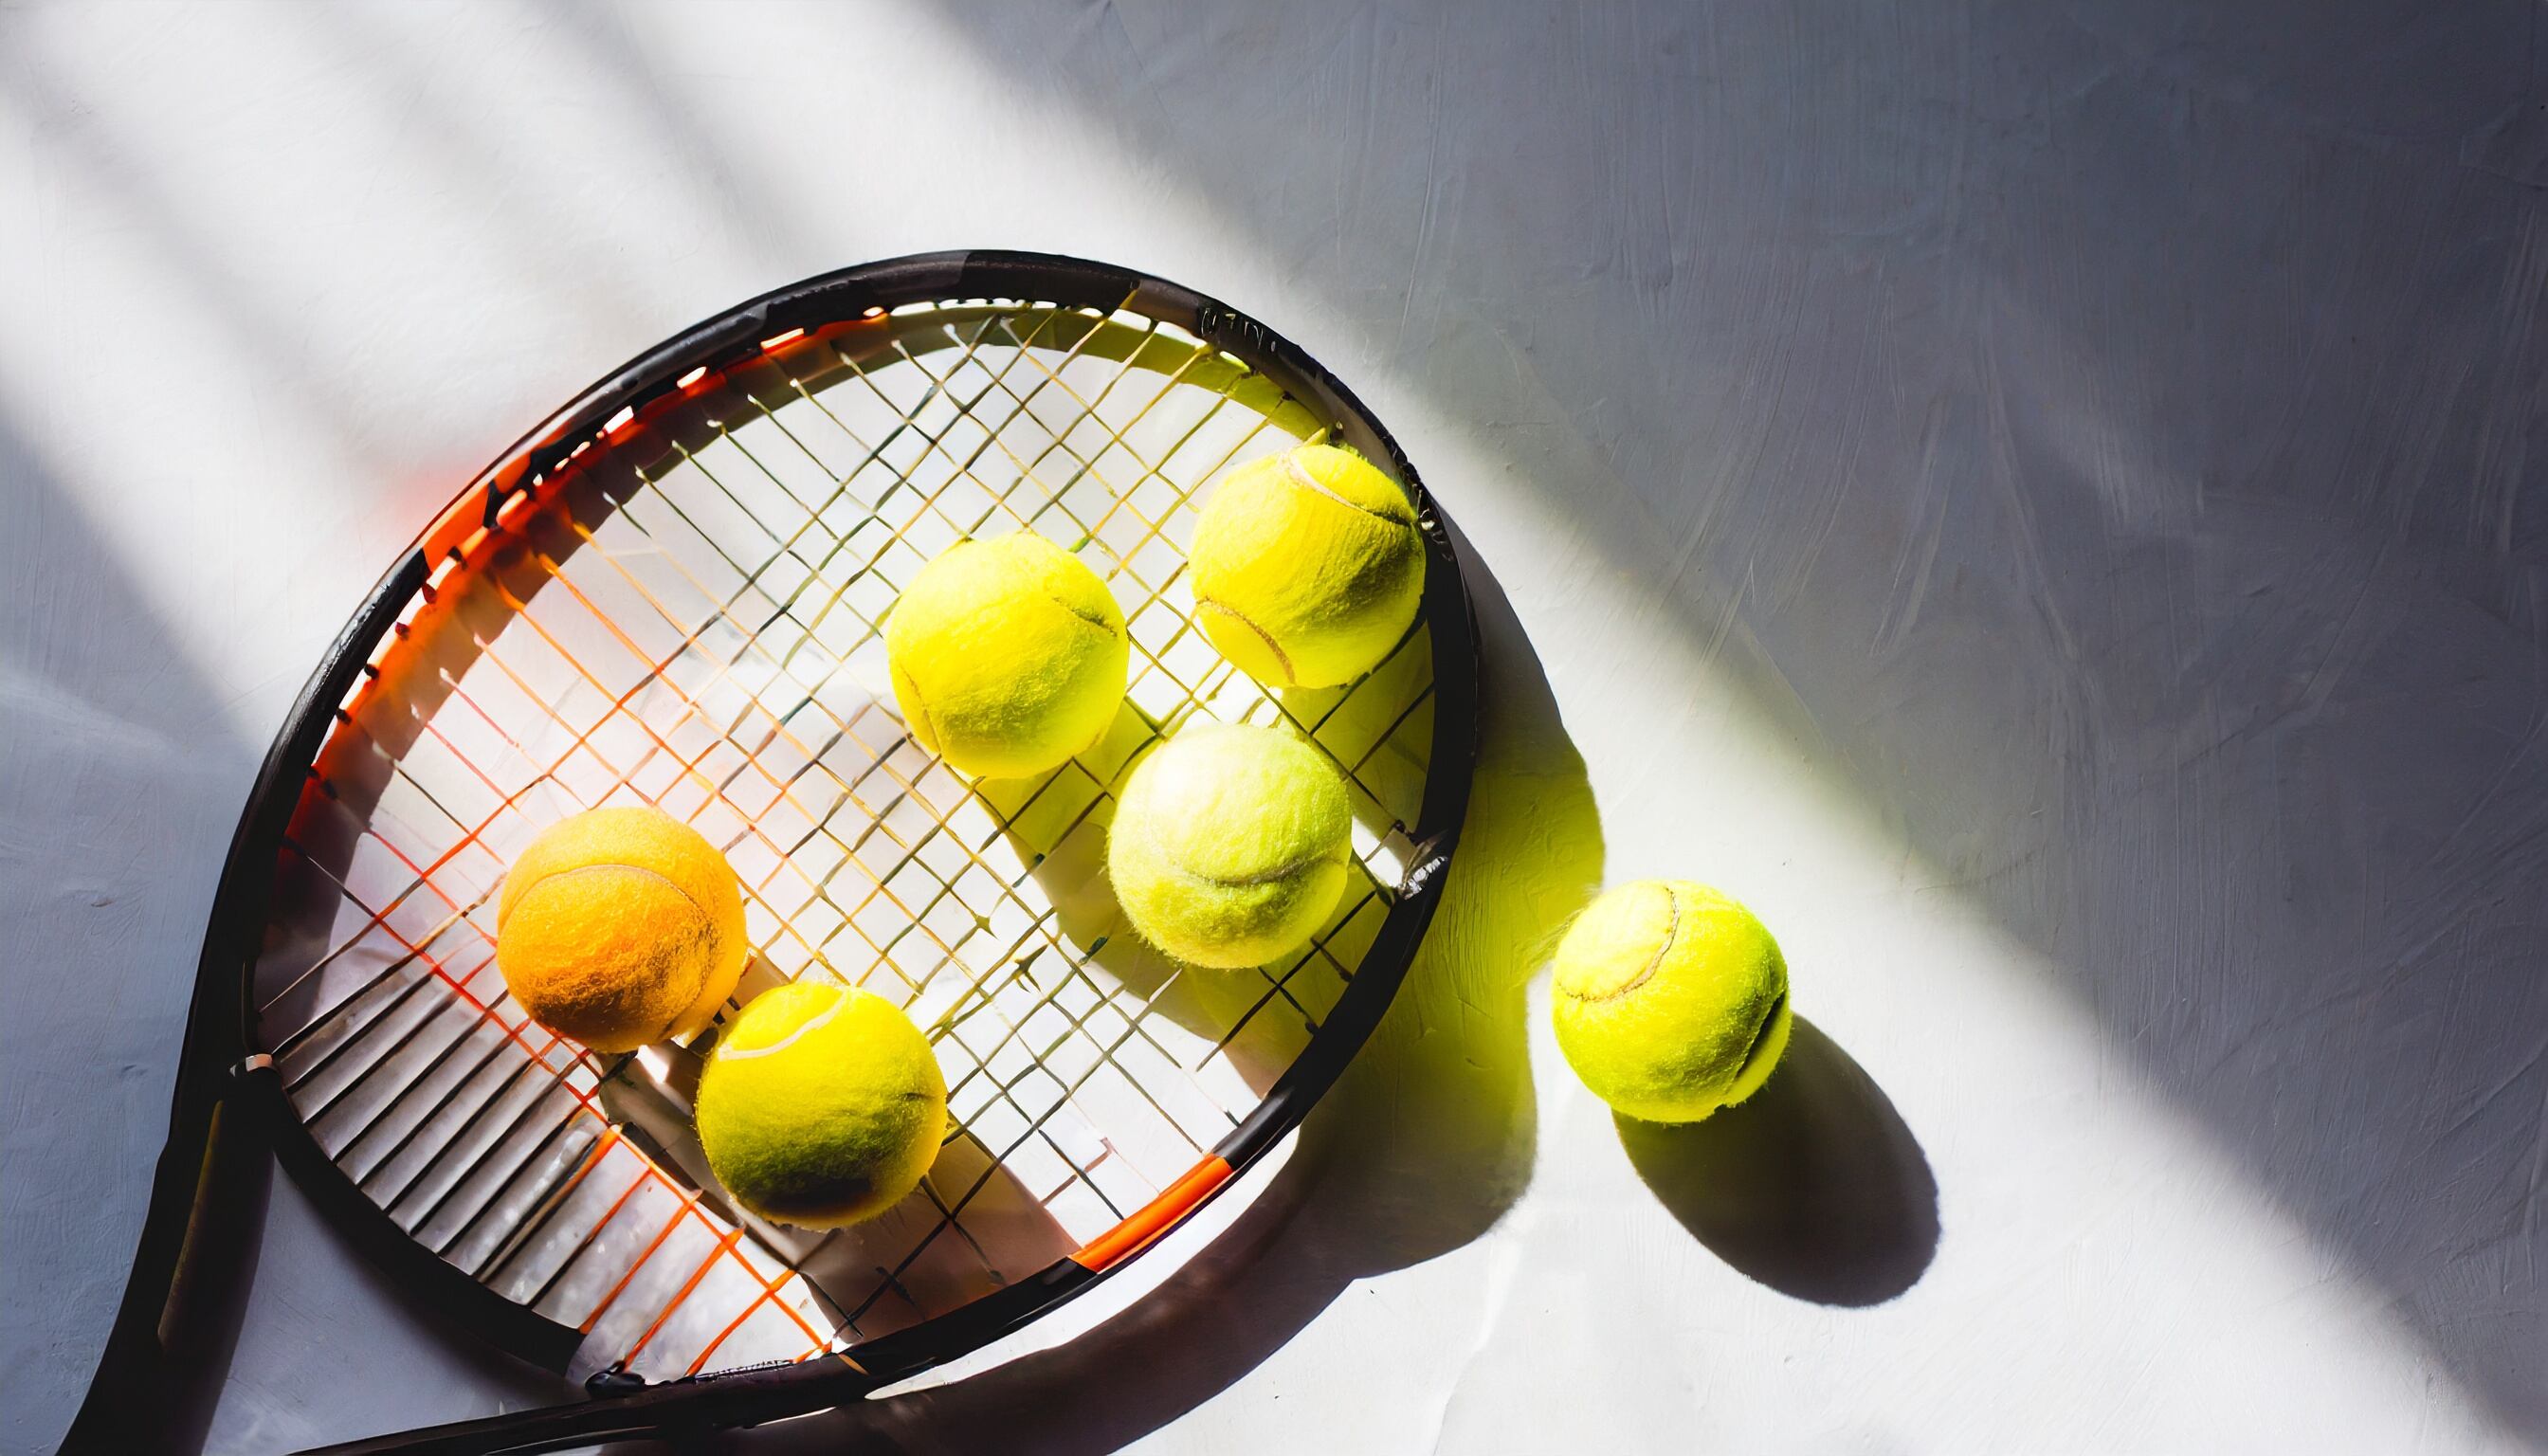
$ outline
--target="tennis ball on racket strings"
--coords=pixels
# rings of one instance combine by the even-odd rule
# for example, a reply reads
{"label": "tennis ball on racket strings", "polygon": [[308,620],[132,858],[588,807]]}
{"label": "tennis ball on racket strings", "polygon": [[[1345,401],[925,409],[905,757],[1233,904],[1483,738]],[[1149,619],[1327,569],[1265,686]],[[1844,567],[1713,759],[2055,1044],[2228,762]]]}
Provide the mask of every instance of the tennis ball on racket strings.
{"label": "tennis ball on racket strings", "polygon": [[498,910],[497,962],[513,999],[540,1025],[599,1052],[619,1052],[703,1030],[732,992],[748,956],[740,883],[721,854],[696,831],[653,807],[612,807],[577,814],[546,829],[518,856],[503,879]]}
{"label": "tennis ball on racket strings", "polygon": [[702,1069],[694,1104],[695,1123],[712,1174],[740,1205],[766,1219],[808,1228],[839,1228],[877,1216],[912,1192],[933,1163],[948,1125],[947,1090],[942,1070],[925,1037],[893,1002],[865,990],[800,982],[776,987],[756,998],[730,1021]]}
{"label": "tennis ball on racket strings", "polygon": [[958,542],[920,570],[892,606],[885,630],[894,697],[916,741],[956,769],[975,777],[1027,777],[1052,770],[1094,745],[1113,721],[1127,688],[1130,652],[1124,614],[1103,583],[1080,561],[1041,536],[1023,531],[995,538]]}
{"label": "tennis ball on racket strings", "polygon": [[1198,623],[1222,655],[1252,678],[1272,686],[1320,687],[1349,682],[1377,666],[1410,629],[1422,597],[1425,550],[1412,505],[1402,488],[1365,460],[1339,447],[1310,444],[1248,463],[1226,478],[1204,506],[1188,554]]}
{"label": "tennis ball on racket strings", "polygon": [[1555,956],[1551,1007],[1559,1048],[1585,1085],[1610,1107],[1633,1118],[1660,1123],[1691,1123],[1747,1098],[1766,1081],[1787,1044],[1792,1023],[1785,961],[1773,936],[1747,908],[1716,889],[1685,881],[1645,880],[1614,888],[1586,908],[1561,939]]}
{"label": "tennis ball on racket strings", "polygon": [[1351,811],[1342,776],[1319,749],[1288,733],[1251,726],[1200,724],[1188,727],[1139,761],[1124,783],[1108,838],[1108,870],[1119,902],[1136,931],[1163,952],[1194,964],[1228,968],[1261,965],[1307,944],[1333,908],[1349,877]]}

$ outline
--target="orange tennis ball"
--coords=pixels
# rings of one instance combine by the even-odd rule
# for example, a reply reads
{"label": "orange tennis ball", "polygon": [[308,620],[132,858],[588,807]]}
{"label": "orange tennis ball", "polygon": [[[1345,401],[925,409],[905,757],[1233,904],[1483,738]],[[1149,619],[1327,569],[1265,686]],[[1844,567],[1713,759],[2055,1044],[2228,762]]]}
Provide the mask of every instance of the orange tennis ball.
{"label": "orange tennis ball", "polygon": [[498,964],[514,999],[540,1025],[599,1052],[619,1052],[702,1031],[732,992],[748,956],[740,886],[724,857],[696,831],[656,809],[604,808],[573,816],[547,829],[515,860],[502,884],[498,913]]}

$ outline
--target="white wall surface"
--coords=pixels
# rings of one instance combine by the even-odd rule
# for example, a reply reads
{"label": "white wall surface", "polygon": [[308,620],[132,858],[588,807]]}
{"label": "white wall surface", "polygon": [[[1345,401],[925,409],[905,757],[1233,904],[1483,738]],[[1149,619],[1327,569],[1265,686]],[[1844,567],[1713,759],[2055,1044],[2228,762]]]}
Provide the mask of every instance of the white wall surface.
{"label": "white wall surface", "polygon": [[[611,363],[740,297],[846,262],[929,247],[1018,245],[1121,260],[1219,294],[1305,342],[1390,421],[1494,575],[1489,765],[1453,899],[1406,998],[1266,1202],[1154,1297],[1076,1341],[968,1382],[737,1441],[734,1450],[1080,1451],[2496,1451],[2548,1447],[2541,1176],[2548,1165],[2548,66],[2537,0],[1799,0],[1786,4],[880,3],[842,5],[0,5],[0,1450],[47,1450],[73,1411],[125,1280],[217,865],[261,751],[320,649],[392,554],[505,441]],[[1751,900],[1786,944],[1809,1035],[1763,1100],[1686,1136],[1623,1135],[1557,1060],[1530,978],[1541,939],[1591,884],[1663,873],[1714,881]],[[212,1448],[259,1452],[558,1395],[414,1323],[278,1180]]]}

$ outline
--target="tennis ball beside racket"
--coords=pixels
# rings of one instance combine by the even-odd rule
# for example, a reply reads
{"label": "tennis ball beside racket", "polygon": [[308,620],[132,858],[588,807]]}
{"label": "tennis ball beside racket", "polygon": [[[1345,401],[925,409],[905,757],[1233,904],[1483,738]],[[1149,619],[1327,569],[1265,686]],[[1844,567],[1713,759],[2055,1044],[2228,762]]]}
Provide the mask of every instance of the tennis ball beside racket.
{"label": "tennis ball beside racket", "polygon": [[1551,993],[1558,1046],[1587,1087],[1616,1111],[1650,1122],[1688,1124],[1747,1098],[1766,1081],[1787,1044],[1791,1025],[1786,965],[1775,940],[1748,909],[1717,890],[1686,881],[1648,880],[1626,884],[1601,895],[1571,925],[1556,951]]}
{"label": "tennis ball beside racket", "polygon": [[874,1218],[914,1190],[935,1159],[947,1126],[947,1089],[940,1066],[925,1037],[893,1002],[862,989],[798,982],[774,988],[756,998],[730,1021],[702,1070],[694,1105],[695,1125],[714,1177],[742,1206],[767,1219],[809,1228],[837,1228]]}
{"label": "tennis ball beside racket", "polygon": [[1203,509],[1188,552],[1198,622],[1223,657],[1268,685],[1316,687],[1346,683],[1376,667],[1410,627],[1421,600],[1425,550],[1412,505],[1400,486],[1358,455],[1328,445],[1305,445],[1245,465],[1223,481]]}
{"label": "tennis ball beside racket", "polygon": [[1351,810],[1341,775],[1319,749],[1290,734],[1251,726],[1202,724],[1187,728],[1137,764],[1121,791],[1107,846],[1109,873],[1119,902],[1138,933],[1167,954],[1199,965],[1229,968],[1261,965],[1307,944],[1332,909],[1349,877]]}
{"label": "tennis ball beside racket", "polygon": [[696,831],[652,807],[614,807],[580,813],[548,828],[516,859],[503,879],[498,910],[498,964],[513,999],[540,1025],[601,1052],[622,1052],[650,1043],[687,1036],[705,1028],[734,989],[748,954],[740,886],[722,855]]}
{"label": "tennis ball beside racket", "polygon": [[977,777],[1026,777],[1049,772],[1096,743],[1114,719],[1128,685],[1129,642],[1124,615],[1105,585],[1081,561],[1040,536],[1023,531],[987,540],[958,542],[923,568],[896,600],[887,623],[886,642],[894,695],[915,739],[957,770]]}

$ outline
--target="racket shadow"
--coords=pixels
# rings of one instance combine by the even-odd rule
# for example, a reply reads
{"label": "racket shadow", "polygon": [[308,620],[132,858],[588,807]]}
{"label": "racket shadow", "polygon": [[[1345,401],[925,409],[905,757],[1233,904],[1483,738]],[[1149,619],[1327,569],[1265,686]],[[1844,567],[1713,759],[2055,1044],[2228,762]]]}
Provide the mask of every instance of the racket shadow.
{"label": "racket shadow", "polygon": [[1481,756],[1457,865],[1426,943],[1385,1021],[1301,1133],[1299,1145],[1260,1196],[1217,1238],[1150,1293],[1068,1342],[947,1385],[732,1437],[707,1449],[762,1455],[853,1448],[951,1453],[992,1449],[1067,1453],[1109,1452],[1168,1423],[1232,1385],[1292,1339],[1357,1280],[1438,1257],[1483,1235],[1528,1185],[1537,1140],[1523,989],[1564,924],[1595,891],[1603,871],[1602,835],[1582,760],[1567,737],[1541,668],[1508,604],[1473,558],[1465,563],[1481,637],[1487,687]]}
{"label": "racket shadow", "polygon": [[[1107,848],[1117,796],[1135,764],[1193,719],[1221,715],[1300,731],[1352,771],[1347,779],[1362,837],[1384,845],[1405,828],[1369,790],[1368,778],[1402,790],[1410,802],[1422,783],[1423,763],[1373,763],[1401,747],[1410,700],[1423,701],[1431,663],[1419,640],[1354,687],[1282,693],[1278,716],[1253,686],[1227,691],[1214,711],[1192,706],[1187,715],[1165,725],[1128,699],[1100,743],[1057,772],[1032,780],[980,780],[974,789],[1006,827],[1004,839],[1051,910],[1054,932],[1092,977],[1138,1010],[1122,1040],[1156,1036],[1165,1024],[1190,1039],[1185,1054],[1223,1061],[1255,1097],[1270,1089],[1337,999],[1386,900],[1372,867],[1358,863],[1332,913],[1310,947],[1261,967],[1230,969],[1188,965],[1148,945],[1125,918],[1108,870]],[[1403,783],[1381,776],[1395,770]]]}
{"label": "racket shadow", "polygon": [[[612,1124],[664,1174],[792,1271],[812,1293],[826,1321],[869,1336],[914,1324],[934,1311],[975,1297],[1016,1270],[1033,1270],[1066,1254],[1075,1243],[989,1147],[961,1126],[951,1128],[921,1188],[878,1217],[845,1228],[809,1228],[764,1219],[733,1200],[715,1178],[692,1115],[710,1042],[695,1048],[665,1043],[619,1061],[596,1093]],[[740,1006],[788,980],[766,960],[755,956],[732,999]]]}
{"label": "racket shadow", "polygon": [[1138,1013],[1118,1040],[1153,1036],[1162,1022],[1195,1039],[1196,1047],[1216,1047],[1249,1089],[1260,1096],[1289,1062],[1291,1048],[1259,1046],[1254,1038],[1231,1034],[1250,1025],[1253,1005],[1264,998],[1269,982],[1253,971],[1219,971],[1185,965],[1144,944],[1124,919],[1107,867],[1106,847],[1117,794],[1133,765],[1166,736],[1160,726],[1128,699],[1100,743],[1057,772],[1030,780],[982,780],[974,788],[1004,823],[1007,844],[1050,908],[1054,933],[1098,984],[1119,993]]}

